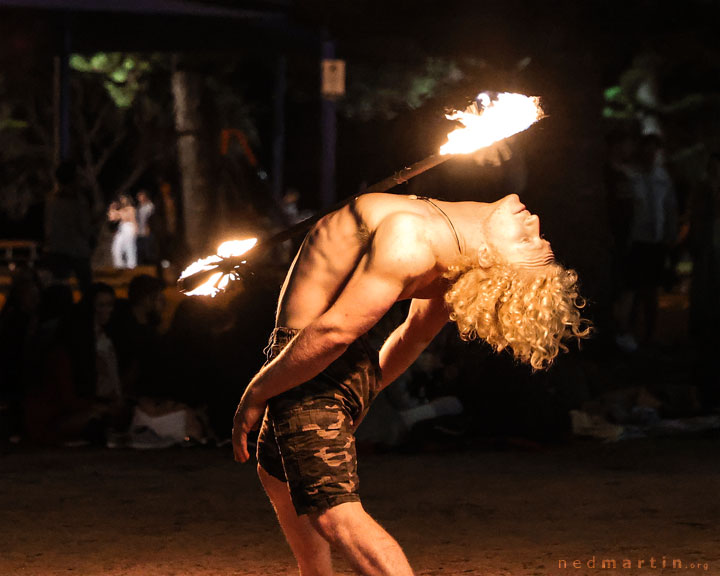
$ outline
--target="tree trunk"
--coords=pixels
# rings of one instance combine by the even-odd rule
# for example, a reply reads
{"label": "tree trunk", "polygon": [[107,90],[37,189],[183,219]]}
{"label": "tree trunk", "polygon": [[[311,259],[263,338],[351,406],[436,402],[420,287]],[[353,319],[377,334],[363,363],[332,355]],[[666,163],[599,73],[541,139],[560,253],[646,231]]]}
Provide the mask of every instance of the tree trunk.
{"label": "tree trunk", "polygon": [[174,103],[175,125],[177,136],[178,160],[181,179],[183,224],[185,242],[192,255],[199,255],[205,252],[208,239],[211,205],[211,199],[207,175],[202,157],[200,133],[202,122],[200,110],[201,88],[201,77],[195,72],[179,66],[177,55],[173,62],[173,70],[171,80]]}

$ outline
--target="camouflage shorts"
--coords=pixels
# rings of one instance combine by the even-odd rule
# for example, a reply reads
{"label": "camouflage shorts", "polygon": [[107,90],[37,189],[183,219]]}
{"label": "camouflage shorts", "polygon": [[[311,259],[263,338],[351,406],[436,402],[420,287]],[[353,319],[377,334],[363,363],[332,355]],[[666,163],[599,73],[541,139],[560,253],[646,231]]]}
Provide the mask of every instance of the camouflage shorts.
{"label": "camouflage shorts", "polygon": [[[380,379],[377,352],[373,351],[364,337],[354,342],[343,355],[315,378],[269,400],[258,439],[257,456],[259,464],[271,475],[288,483],[293,504],[298,514],[324,510],[345,502],[359,501],[357,467],[354,433],[355,424],[367,411],[377,392]],[[274,358],[298,331],[277,327],[271,337],[267,352],[268,360]]]}

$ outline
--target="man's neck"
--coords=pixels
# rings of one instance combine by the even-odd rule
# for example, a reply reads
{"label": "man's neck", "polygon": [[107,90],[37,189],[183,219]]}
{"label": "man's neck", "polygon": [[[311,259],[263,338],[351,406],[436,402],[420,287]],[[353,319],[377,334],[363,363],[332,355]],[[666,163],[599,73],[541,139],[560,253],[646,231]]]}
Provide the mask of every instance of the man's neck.
{"label": "man's neck", "polygon": [[[493,209],[493,205],[489,203],[477,202],[438,202],[440,207],[452,222],[457,233],[461,249],[461,255],[468,256],[486,241],[484,230],[484,224]],[[456,261],[457,251],[456,249],[452,259]]]}

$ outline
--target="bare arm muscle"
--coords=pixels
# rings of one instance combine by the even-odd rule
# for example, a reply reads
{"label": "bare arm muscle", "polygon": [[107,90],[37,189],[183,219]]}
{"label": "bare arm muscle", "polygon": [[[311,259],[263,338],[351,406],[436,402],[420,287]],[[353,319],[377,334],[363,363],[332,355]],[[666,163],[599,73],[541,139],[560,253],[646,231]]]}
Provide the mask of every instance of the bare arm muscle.
{"label": "bare arm muscle", "polygon": [[248,460],[247,435],[263,415],[267,400],[309,380],[321,372],[340,356],[355,339],[367,332],[414,283],[434,269],[435,257],[422,234],[422,224],[414,216],[394,215],[385,219],[376,230],[367,253],[363,257],[340,294],[327,311],[303,328],[281,353],[255,376],[248,386],[236,411],[233,430],[233,446],[236,459],[244,463]]}
{"label": "bare arm muscle", "polygon": [[392,332],[380,350],[380,364],[382,371],[382,388],[386,387],[406,371],[449,320],[448,312],[443,299],[437,298],[430,300],[413,300],[406,320]]}
{"label": "bare arm muscle", "polygon": [[433,268],[435,260],[429,248],[421,237],[421,229],[414,217],[392,216],[379,226],[369,248],[337,299],[327,311],[301,330],[286,348],[254,378],[250,385],[259,399],[265,401],[316,376],[342,354],[352,342],[372,328],[397,300],[410,284]]}

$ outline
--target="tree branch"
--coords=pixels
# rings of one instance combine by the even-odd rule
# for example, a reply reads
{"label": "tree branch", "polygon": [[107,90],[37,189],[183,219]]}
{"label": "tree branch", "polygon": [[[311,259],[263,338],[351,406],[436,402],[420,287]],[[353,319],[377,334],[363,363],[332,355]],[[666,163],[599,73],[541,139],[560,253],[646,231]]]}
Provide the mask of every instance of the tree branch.
{"label": "tree branch", "polygon": [[150,166],[153,163],[161,156],[156,155],[150,158],[146,157],[139,161],[135,167],[124,181],[116,190],[116,196],[127,194],[130,189],[136,182],[146,171]]}

